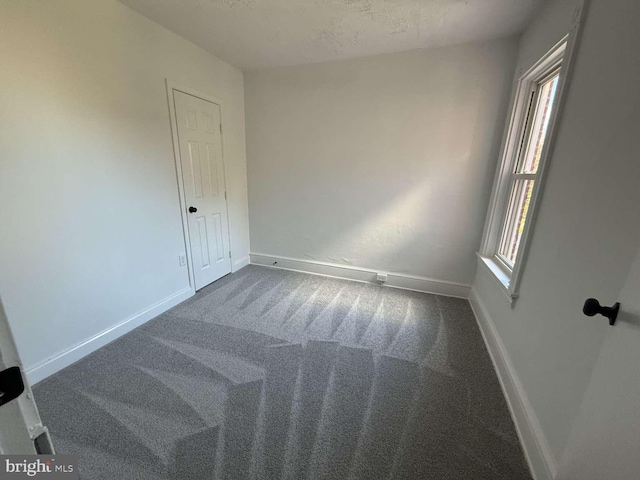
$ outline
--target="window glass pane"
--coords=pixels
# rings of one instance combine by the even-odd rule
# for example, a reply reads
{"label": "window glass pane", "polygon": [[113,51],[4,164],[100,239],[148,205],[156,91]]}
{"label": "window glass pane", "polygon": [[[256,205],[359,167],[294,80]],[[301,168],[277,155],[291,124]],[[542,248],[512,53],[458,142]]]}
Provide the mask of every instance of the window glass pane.
{"label": "window glass pane", "polygon": [[532,112],[533,116],[529,121],[531,127],[528,133],[527,143],[524,146],[524,154],[521,158],[516,169],[516,173],[536,174],[544,144],[551,113],[554,99],[559,81],[559,74],[557,73],[541,83],[538,88],[538,96],[534,111]]}
{"label": "window glass pane", "polygon": [[519,179],[514,182],[509,201],[509,206],[507,211],[507,215],[500,242],[498,253],[509,266],[514,266],[519,246],[524,229],[534,184],[534,180],[528,179]]}

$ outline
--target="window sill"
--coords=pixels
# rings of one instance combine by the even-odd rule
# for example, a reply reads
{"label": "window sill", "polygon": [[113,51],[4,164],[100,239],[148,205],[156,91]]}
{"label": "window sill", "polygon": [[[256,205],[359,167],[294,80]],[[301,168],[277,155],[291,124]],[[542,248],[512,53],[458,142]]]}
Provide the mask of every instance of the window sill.
{"label": "window sill", "polygon": [[491,276],[495,281],[504,297],[511,307],[514,303],[518,297],[518,294],[510,291],[511,279],[493,258],[483,256],[479,253],[476,254],[479,260],[479,264],[483,266],[491,275]]}

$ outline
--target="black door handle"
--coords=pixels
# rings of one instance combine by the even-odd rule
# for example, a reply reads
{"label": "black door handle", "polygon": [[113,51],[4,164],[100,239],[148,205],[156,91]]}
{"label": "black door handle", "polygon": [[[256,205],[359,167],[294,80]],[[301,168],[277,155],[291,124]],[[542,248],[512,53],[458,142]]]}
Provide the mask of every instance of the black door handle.
{"label": "black door handle", "polygon": [[609,324],[614,325],[616,319],[619,311],[620,306],[619,302],[615,303],[612,307],[605,307],[601,306],[598,300],[593,298],[590,298],[585,301],[583,308],[583,313],[588,316],[593,316],[597,314],[601,314],[609,319]]}
{"label": "black door handle", "polygon": [[21,395],[24,390],[24,385],[20,369],[19,367],[14,366],[0,372],[0,406],[5,404]]}
{"label": "black door handle", "polygon": [[190,206],[188,210],[191,213],[195,213],[197,212],[197,208],[196,208],[192,206]]}

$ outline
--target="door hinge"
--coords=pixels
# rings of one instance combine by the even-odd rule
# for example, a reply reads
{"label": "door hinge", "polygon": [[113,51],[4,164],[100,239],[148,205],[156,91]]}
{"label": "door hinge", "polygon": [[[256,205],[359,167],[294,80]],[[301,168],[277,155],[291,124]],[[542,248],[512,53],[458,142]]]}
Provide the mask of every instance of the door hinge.
{"label": "door hinge", "polygon": [[223,131],[223,129],[222,125],[220,122],[219,127],[221,135]]}
{"label": "door hinge", "polygon": [[229,251],[229,258],[232,258],[231,253],[231,251]]}
{"label": "door hinge", "polygon": [[224,195],[226,201],[227,199],[227,193],[225,190]]}

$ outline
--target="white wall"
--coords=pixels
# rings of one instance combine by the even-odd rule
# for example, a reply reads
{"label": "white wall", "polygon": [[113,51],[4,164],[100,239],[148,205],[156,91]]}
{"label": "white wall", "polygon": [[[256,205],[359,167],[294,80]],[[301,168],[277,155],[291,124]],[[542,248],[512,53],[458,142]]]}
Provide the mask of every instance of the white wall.
{"label": "white wall", "polygon": [[[520,296],[513,309],[509,306],[489,273],[479,266],[473,290],[491,318],[541,428],[541,439],[551,452],[552,470],[562,456],[574,419],[608,328],[606,318],[586,318],[581,311],[585,298],[596,297],[605,305],[613,304],[635,254],[640,236],[640,219],[637,209],[640,204],[640,165],[638,161],[640,113],[640,59],[638,55],[640,6],[635,0],[592,0],[564,110],[560,122],[556,146],[551,156],[547,180],[520,287]],[[556,0],[548,4],[523,36],[518,65],[526,68],[542,55],[569,30],[574,1]]]}
{"label": "white wall", "polygon": [[189,284],[186,267],[179,266],[178,256],[185,252],[177,188],[164,77],[222,99],[225,123],[225,141],[234,261],[247,256],[249,248],[244,125],[243,73],[113,0],[59,0],[55,2],[4,0],[0,12],[0,191],[0,291],[24,363],[28,369],[182,291],[173,301],[184,297]]}
{"label": "white wall", "polygon": [[407,274],[470,284],[476,267],[474,253],[479,243],[513,74],[516,46],[514,38],[490,42],[378,56],[357,60],[264,70],[245,73],[245,92],[251,240],[252,252]]}

